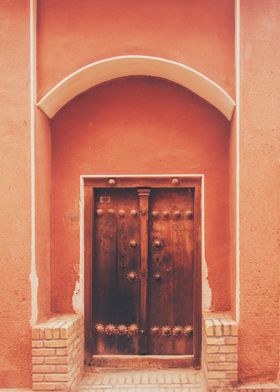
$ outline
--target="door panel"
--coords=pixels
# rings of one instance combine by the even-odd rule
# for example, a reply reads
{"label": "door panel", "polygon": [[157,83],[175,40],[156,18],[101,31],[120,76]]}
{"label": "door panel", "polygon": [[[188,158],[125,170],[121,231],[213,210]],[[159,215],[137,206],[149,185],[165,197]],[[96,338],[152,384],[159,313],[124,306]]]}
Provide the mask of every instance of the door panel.
{"label": "door panel", "polygon": [[95,229],[93,279],[93,321],[95,326],[94,347],[95,354],[138,354],[138,334],[129,335],[128,326],[139,323],[139,278],[134,275],[138,273],[139,263],[139,215],[134,212],[138,210],[138,199],[136,191],[127,189],[117,190],[106,189],[95,192]]}
{"label": "door panel", "polygon": [[182,354],[193,354],[192,328],[193,324],[193,236],[194,226],[193,213],[194,205],[192,188],[140,189],[106,189],[95,190],[94,220],[93,263],[93,345],[95,354],[159,354],[163,355]]}
{"label": "door panel", "polygon": [[193,325],[193,194],[190,189],[159,189],[152,191],[150,200],[149,240],[149,272],[148,315],[150,331],[149,338],[149,354],[193,354],[193,346],[191,329]]}

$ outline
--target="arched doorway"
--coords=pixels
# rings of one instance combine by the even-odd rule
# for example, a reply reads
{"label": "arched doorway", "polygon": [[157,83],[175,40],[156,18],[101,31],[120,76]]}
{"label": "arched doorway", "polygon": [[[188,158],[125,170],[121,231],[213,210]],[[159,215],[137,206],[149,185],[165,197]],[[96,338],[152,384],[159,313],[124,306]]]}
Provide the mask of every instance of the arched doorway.
{"label": "arched doorway", "polygon": [[[117,175],[151,174],[155,176],[164,174],[183,173],[192,178],[199,174],[205,177],[205,191],[206,253],[210,284],[212,291],[212,306],[216,309],[228,309],[230,301],[229,253],[228,234],[229,230],[228,213],[228,161],[229,123],[218,111],[194,94],[182,87],[162,79],[147,77],[125,77],[100,85],[77,97],[59,111],[52,121],[52,140],[53,180],[52,226],[53,272],[52,276],[54,309],[65,311],[72,306],[74,281],[72,272],[80,253],[79,246],[80,221],[75,218],[79,210],[79,188],[80,180],[91,176],[112,173],[113,177]],[[86,322],[91,322],[89,317],[86,309]],[[86,293],[93,289],[86,286]],[[60,286],[63,281],[63,293]]]}

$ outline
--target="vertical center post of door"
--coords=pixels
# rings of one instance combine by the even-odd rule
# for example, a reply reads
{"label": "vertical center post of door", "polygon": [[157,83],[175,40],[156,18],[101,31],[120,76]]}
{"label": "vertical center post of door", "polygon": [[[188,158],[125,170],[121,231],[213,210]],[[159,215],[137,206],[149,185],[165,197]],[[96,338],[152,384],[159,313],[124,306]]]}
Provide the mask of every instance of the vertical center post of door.
{"label": "vertical center post of door", "polygon": [[140,333],[141,331],[140,340],[140,354],[145,354],[147,351],[147,291],[148,265],[148,218],[150,189],[138,189],[140,218],[140,271],[141,275],[140,288]]}

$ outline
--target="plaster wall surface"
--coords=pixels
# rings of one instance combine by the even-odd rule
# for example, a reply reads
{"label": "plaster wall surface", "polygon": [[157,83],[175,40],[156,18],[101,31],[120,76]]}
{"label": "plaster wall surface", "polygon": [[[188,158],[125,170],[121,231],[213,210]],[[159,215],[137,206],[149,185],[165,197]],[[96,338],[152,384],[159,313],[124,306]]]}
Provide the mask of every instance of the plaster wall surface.
{"label": "plaster wall surface", "polygon": [[30,175],[30,120],[29,107],[30,103],[29,74],[29,1],[21,0],[0,1],[0,59],[0,98],[1,102],[0,123],[0,165],[1,171],[0,192],[1,196],[0,213],[0,252],[1,274],[0,309],[0,387],[31,386],[31,335],[29,322],[31,318],[31,291],[29,278],[31,262],[31,222]]}
{"label": "plaster wall surface", "polygon": [[51,188],[50,184],[51,164],[51,132],[49,124],[49,120],[38,108],[36,112],[35,141],[35,177],[36,211],[35,215],[36,219],[36,268],[39,282],[38,289],[38,321],[47,318],[50,314],[50,196]]}
{"label": "plaster wall surface", "polygon": [[38,95],[39,99],[56,84],[69,74],[85,65],[104,58],[128,54],[138,54],[162,57],[184,63],[205,74],[223,87],[230,95],[234,96],[235,77],[234,68],[234,0],[199,0],[188,2],[181,0],[152,0],[146,0],[139,2],[134,2],[127,0],[112,1],[106,0],[101,1],[97,0],[38,0]]}
{"label": "plaster wall surface", "polygon": [[[72,312],[72,297],[80,270],[79,241],[79,174],[175,173],[206,173],[206,253],[213,310],[224,310],[235,307],[235,226],[235,116],[229,134],[229,124],[221,114],[185,89],[162,80],[147,78],[125,78],[102,85],[79,96],[58,113],[51,123],[53,161],[51,170],[50,131],[47,119],[39,112],[36,118],[36,256],[39,281],[38,294],[39,319],[44,319],[52,312]],[[279,67],[280,53],[277,39],[279,35],[280,5],[278,0],[241,0],[241,82],[240,263],[239,377],[241,382],[275,381],[279,364],[279,210],[280,179],[279,175],[280,123],[279,105],[280,97]],[[72,1],[38,0],[38,92],[39,98],[64,77],[84,65],[102,58],[124,54],[139,54],[159,56],[182,62],[202,72],[218,83],[234,97],[234,0],[198,0],[187,6],[185,1],[160,1],[144,1],[138,4],[124,0],[116,2],[92,0]],[[0,4],[1,78],[0,151],[1,182],[0,233],[1,242],[0,345],[0,385],[7,387],[29,386],[31,381],[31,340],[29,323],[31,316],[31,291],[29,282],[31,251],[29,68],[29,1],[4,0]],[[52,193],[50,225],[50,188]],[[50,273],[52,281],[50,310]],[[53,242],[50,250],[49,233]],[[50,270],[49,263],[50,251],[52,257]]]}
{"label": "plaster wall surface", "polygon": [[240,163],[241,167],[240,176],[240,274],[241,283],[240,300],[241,304],[240,323],[239,375],[241,381],[274,381],[277,377],[279,362],[279,258],[280,247],[279,243],[280,187],[279,164],[280,138],[280,113],[279,109],[280,93],[279,67],[280,61],[279,37],[280,31],[280,3],[276,0],[261,0],[253,2],[249,0],[241,0],[241,98]]}
{"label": "plaster wall surface", "polygon": [[184,88],[161,79],[145,77],[132,77],[117,79],[94,88],[76,98],[62,109],[51,122],[52,134],[52,188],[51,211],[51,270],[52,292],[52,312],[67,312],[72,310],[72,297],[80,268],[79,207],[79,175],[84,174],[153,174],[184,173],[188,174],[205,173],[206,201],[205,215],[206,225],[206,257],[208,265],[209,283],[212,293],[212,307],[216,310],[227,310],[230,306],[229,247],[228,145],[229,141],[229,123],[218,111]]}
{"label": "plaster wall surface", "polygon": [[236,203],[237,192],[236,189],[238,185],[236,181],[237,175],[237,162],[236,164],[237,157],[236,150],[237,146],[236,139],[237,125],[236,116],[236,112],[235,112],[232,120],[230,129],[229,152],[229,188],[230,218],[230,241],[229,245],[230,251],[230,282],[231,304],[231,310],[234,319],[238,311],[237,310],[236,292],[237,276],[237,262],[236,239],[236,226],[238,217],[236,216],[237,212]]}

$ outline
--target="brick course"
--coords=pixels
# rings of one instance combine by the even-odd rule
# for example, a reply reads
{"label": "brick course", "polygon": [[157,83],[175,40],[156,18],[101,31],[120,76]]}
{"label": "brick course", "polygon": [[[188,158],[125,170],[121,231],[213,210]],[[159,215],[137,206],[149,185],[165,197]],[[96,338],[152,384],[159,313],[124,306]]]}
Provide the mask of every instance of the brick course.
{"label": "brick course", "polygon": [[228,390],[233,391],[237,387],[238,377],[238,357],[237,353],[238,337],[238,331],[236,322],[231,318],[229,313],[205,313],[203,319],[203,336],[202,340],[203,356],[203,367],[208,386],[208,390],[213,392],[219,390],[224,391]]}
{"label": "brick course", "polygon": [[[74,390],[82,377],[84,357],[83,350],[84,346],[83,323],[82,317],[77,315],[62,315],[50,319],[33,327],[32,332],[32,362],[33,372],[32,376],[33,384],[33,390],[38,392],[51,391],[65,391]],[[235,321],[231,319],[229,313],[205,313],[203,323],[203,367],[208,386],[207,392],[274,392],[279,391],[279,386],[255,386],[251,385],[245,386],[237,386],[238,374],[237,368],[238,358],[237,350],[238,340],[237,325]]]}
{"label": "brick course", "polygon": [[60,315],[37,325],[32,328],[32,369],[33,391],[67,391],[73,389],[80,380],[82,376],[84,358],[84,344],[83,321],[82,316],[76,315]]}

